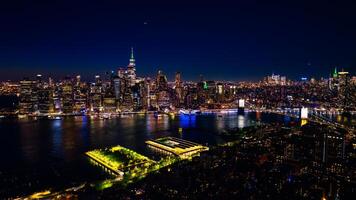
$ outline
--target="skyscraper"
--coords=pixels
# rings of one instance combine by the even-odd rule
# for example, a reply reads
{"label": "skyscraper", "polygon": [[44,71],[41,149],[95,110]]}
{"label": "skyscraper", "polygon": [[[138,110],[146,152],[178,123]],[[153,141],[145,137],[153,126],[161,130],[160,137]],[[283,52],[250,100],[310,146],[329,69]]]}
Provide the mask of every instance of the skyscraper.
{"label": "skyscraper", "polygon": [[90,107],[91,112],[100,112],[102,109],[102,94],[103,90],[102,87],[102,83],[99,75],[96,75],[95,78],[95,83],[92,83],[90,87]]}
{"label": "skyscraper", "polygon": [[31,80],[27,78],[24,78],[24,79],[20,81],[20,93],[19,108],[20,106],[19,113],[22,114],[30,114],[35,111],[36,106],[34,100],[32,96],[38,94],[35,94],[33,90],[36,85],[36,82]]}
{"label": "skyscraper", "polygon": [[183,103],[184,103],[183,92],[183,88],[182,83],[181,76],[180,72],[176,72],[175,79],[175,88],[174,88],[175,90],[177,102],[176,101],[176,106],[180,107],[179,106]]}
{"label": "skyscraper", "polygon": [[54,106],[53,91],[53,87],[51,87],[48,85],[41,85],[38,89],[38,109],[40,113],[44,114],[53,113],[54,111]]}
{"label": "skyscraper", "polygon": [[113,77],[113,79],[114,91],[116,100],[119,101],[121,98],[121,81],[119,76],[117,76]]}
{"label": "skyscraper", "polygon": [[345,112],[347,112],[349,111],[355,106],[353,101],[351,100],[353,95],[351,92],[350,77],[349,72],[344,71],[340,71],[338,74],[339,86],[339,100],[341,101],[340,104]]}
{"label": "skyscraper", "polygon": [[77,113],[81,112],[85,110],[87,105],[87,88],[86,84],[81,82],[81,78],[79,74],[77,77],[76,75],[76,80],[74,86],[73,86],[74,104],[74,111]]}
{"label": "skyscraper", "polygon": [[62,84],[61,91],[61,98],[62,108],[62,112],[66,114],[72,114],[73,112],[74,105],[73,102],[73,85],[72,81],[70,77],[66,77]]}
{"label": "skyscraper", "polygon": [[127,76],[130,81],[130,85],[133,86],[135,84],[136,78],[136,67],[134,55],[133,50],[133,48],[131,48],[131,53],[129,61],[129,65],[127,67]]}
{"label": "skyscraper", "polygon": [[164,91],[168,89],[168,85],[167,78],[163,73],[161,70],[159,70],[156,78],[156,84],[157,88],[155,88],[159,91]]}
{"label": "skyscraper", "polygon": [[338,77],[337,67],[334,68],[333,76],[331,77],[336,78]]}
{"label": "skyscraper", "polygon": [[123,112],[128,112],[133,111],[133,99],[132,92],[130,84],[130,80],[125,78],[124,80],[123,78],[123,88],[122,101],[120,105],[120,111]]}

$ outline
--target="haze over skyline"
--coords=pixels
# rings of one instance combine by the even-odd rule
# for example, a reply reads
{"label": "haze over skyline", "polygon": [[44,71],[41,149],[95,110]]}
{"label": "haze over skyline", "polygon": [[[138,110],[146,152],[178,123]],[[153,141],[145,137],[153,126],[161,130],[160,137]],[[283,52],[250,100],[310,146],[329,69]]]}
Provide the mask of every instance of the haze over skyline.
{"label": "haze over skyline", "polygon": [[86,80],[92,80],[95,74],[102,74],[128,64],[130,48],[134,47],[137,66],[137,75],[142,76],[154,76],[160,68],[171,79],[176,71],[180,71],[184,80],[197,80],[201,73],[206,79],[225,80],[258,80],[267,74],[276,73],[295,79],[304,76],[327,77],[334,67],[343,68],[354,74],[356,62],[355,54],[356,50],[356,16],[354,12],[356,6],[352,3],[343,2],[305,1],[276,3],[257,1],[224,1],[214,4],[205,2],[187,3],[156,2],[144,3],[124,3],[116,1],[96,2],[78,1],[74,3],[70,1],[56,1],[18,2],[1,2],[0,11],[0,23],[2,24],[0,34],[0,80],[12,79],[16,80],[39,73],[59,79],[67,75],[81,74]]}

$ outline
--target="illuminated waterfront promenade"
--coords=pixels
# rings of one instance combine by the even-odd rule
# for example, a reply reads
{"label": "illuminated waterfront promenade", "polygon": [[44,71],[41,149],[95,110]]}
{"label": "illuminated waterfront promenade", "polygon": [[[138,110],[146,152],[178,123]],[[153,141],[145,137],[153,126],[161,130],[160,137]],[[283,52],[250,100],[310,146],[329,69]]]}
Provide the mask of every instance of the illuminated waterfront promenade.
{"label": "illuminated waterfront promenade", "polygon": [[110,171],[116,175],[118,175],[122,176],[124,173],[121,171],[117,169],[116,169],[113,167],[108,163],[105,163],[107,162],[101,160],[99,156],[97,156],[91,152],[86,152],[86,155],[90,158],[95,162],[102,166],[103,167],[110,170]]}
{"label": "illuminated waterfront promenade", "polygon": [[108,169],[115,174],[121,176],[123,176],[125,172],[128,172],[130,168],[135,168],[144,165],[149,165],[155,162],[153,161],[148,158],[129,149],[120,146],[116,146],[108,149],[98,150],[94,150],[87,152],[86,151],[86,155],[107,169]]}

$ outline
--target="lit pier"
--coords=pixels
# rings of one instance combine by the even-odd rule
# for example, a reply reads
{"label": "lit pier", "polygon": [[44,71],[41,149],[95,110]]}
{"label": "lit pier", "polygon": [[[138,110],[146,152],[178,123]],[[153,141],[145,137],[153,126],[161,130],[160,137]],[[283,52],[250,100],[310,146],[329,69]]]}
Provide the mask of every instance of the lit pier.
{"label": "lit pier", "polygon": [[200,152],[209,150],[209,148],[196,143],[181,139],[173,137],[163,137],[165,138],[161,138],[154,140],[150,140],[146,141],[146,143],[149,147],[162,153],[165,154],[177,156],[184,159],[185,158],[189,158],[195,155],[198,155]]}
{"label": "lit pier", "polygon": [[116,146],[111,148],[98,150],[93,150],[85,153],[87,156],[100,165],[107,169],[111,172],[116,175],[123,176],[127,172],[134,168],[141,167],[144,165],[149,165],[155,162],[148,158],[129,149],[120,146]]}

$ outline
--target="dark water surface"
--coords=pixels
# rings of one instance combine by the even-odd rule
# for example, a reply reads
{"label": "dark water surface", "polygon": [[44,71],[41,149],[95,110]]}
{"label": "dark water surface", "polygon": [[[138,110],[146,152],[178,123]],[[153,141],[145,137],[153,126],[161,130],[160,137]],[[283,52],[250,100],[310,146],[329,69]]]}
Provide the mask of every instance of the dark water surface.
{"label": "dark water surface", "polygon": [[[117,145],[121,145],[148,156],[152,155],[144,143],[148,139],[171,135],[203,144],[212,145],[225,142],[227,138],[222,138],[218,133],[224,129],[238,127],[242,128],[251,125],[256,121],[269,122],[274,121],[284,123],[291,122],[291,118],[273,114],[253,113],[245,113],[245,115],[240,115],[234,114],[226,114],[221,117],[214,114],[191,116],[167,116],[157,119],[152,115],[130,115],[109,120],[95,119],[86,116],[70,117],[60,120],[0,119],[0,136],[1,140],[0,149],[0,197],[12,197],[47,189],[58,189],[86,182],[105,179],[109,176],[100,168],[91,164],[84,153],[89,150]],[[178,128],[183,128],[183,134],[179,133]]]}

